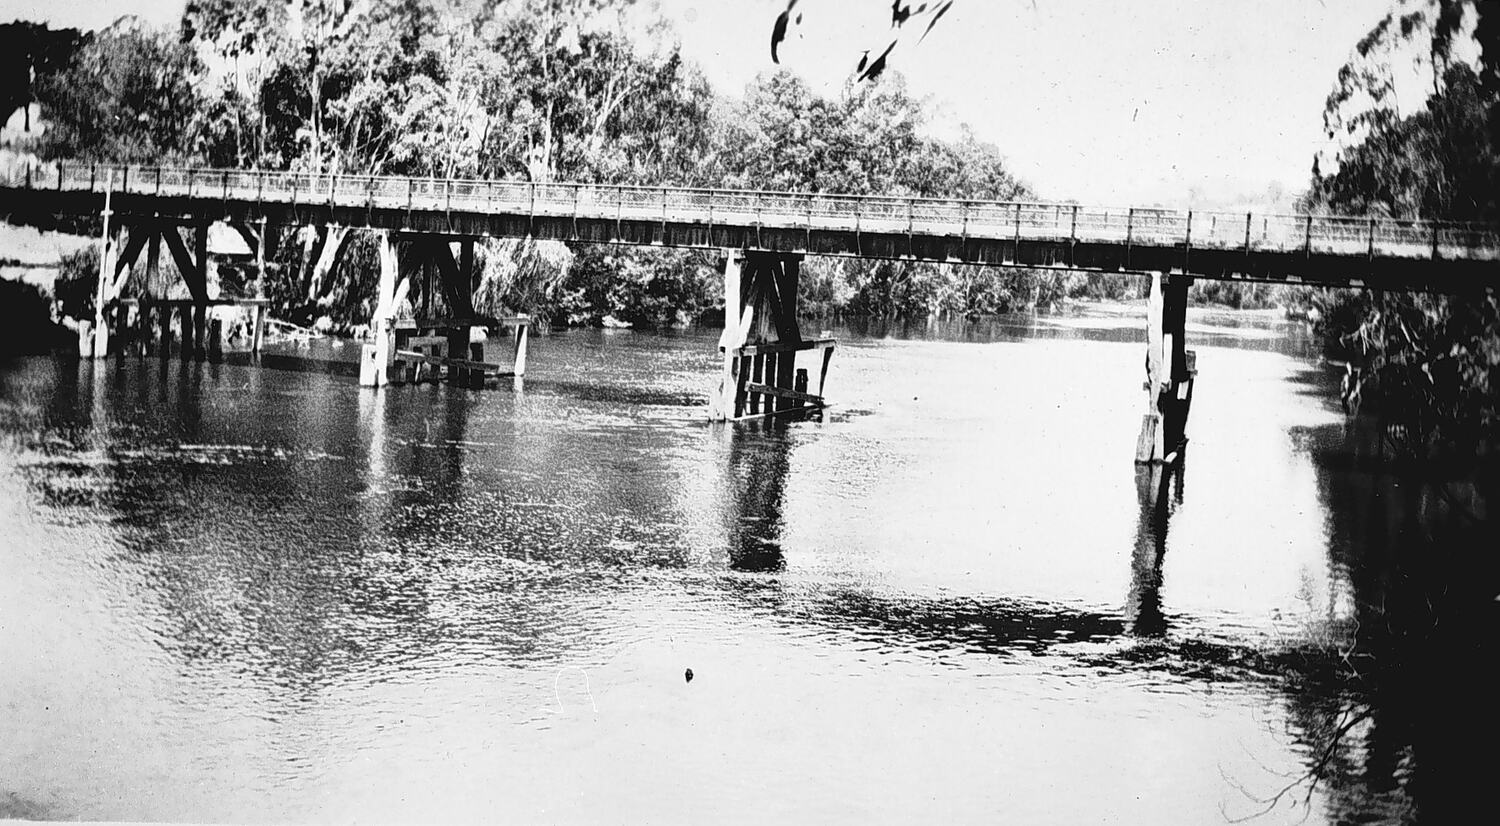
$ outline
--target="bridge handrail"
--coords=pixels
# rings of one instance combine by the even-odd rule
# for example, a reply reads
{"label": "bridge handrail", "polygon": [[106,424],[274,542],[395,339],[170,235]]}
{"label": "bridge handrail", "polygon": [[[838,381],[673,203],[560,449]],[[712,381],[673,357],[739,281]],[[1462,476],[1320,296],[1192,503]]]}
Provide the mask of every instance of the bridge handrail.
{"label": "bridge handrail", "polygon": [[1106,207],[1068,203],[935,198],[569,182],[422,178],[277,171],[60,162],[43,165],[30,162],[0,167],[0,186],[22,189],[102,192],[107,185],[119,193],[226,200],[433,211],[525,214],[531,217],[565,217],[619,221],[680,222],[986,239],[1038,240],[1291,253],[1500,260],[1500,227],[1491,224],[1356,216],[1185,210],[1154,207]]}

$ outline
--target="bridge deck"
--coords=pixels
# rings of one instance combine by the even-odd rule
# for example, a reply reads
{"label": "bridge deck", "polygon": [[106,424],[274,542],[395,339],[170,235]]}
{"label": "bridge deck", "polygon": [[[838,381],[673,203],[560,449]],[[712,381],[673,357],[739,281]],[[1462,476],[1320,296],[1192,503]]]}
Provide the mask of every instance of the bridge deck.
{"label": "bridge deck", "polygon": [[116,213],[168,216],[188,220],[265,218],[279,222],[326,222],[458,235],[532,236],[596,242],[758,249],[818,254],[1111,271],[1182,271],[1205,277],[1466,291],[1500,284],[1500,227],[1435,221],[1052,204],[565,183],[457,180],[210,169],[56,164],[0,170],[0,212],[96,213],[109,185]]}

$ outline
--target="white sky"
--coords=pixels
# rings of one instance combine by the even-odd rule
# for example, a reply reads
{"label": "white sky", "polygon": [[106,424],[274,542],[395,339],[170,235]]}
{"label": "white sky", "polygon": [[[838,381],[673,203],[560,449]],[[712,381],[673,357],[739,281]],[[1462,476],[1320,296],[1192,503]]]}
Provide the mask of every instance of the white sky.
{"label": "white sky", "polygon": [[[916,94],[930,97],[940,133],[950,133],[962,122],[1003,150],[1015,172],[1047,198],[1109,203],[1223,206],[1268,205],[1267,190],[1277,186],[1289,197],[1306,186],[1313,153],[1325,145],[1320,123],[1323,102],[1352,46],[1391,5],[1386,0],[958,0],[923,44],[900,44],[890,58]],[[686,55],[700,64],[718,89],[736,93],[758,72],[770,70],[769,35],[784,0],[659,0],[663,13],[676,25]],[[889,38],[890,3],[885,0],[800,0],[803,24],[782,48],[782,65],[800,73],[824,94],[835,94],[864,49],[882,50]],[[126,12],[161,23],[178,18],[182,0],[0,0],[0,20],[27,18],[64,26],[97,27]]]}

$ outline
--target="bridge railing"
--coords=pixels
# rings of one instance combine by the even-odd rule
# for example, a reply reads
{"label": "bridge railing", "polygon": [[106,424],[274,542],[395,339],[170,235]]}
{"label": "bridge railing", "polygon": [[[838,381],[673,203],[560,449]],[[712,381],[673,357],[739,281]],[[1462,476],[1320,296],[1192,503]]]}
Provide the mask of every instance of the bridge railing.
{"label": "bridge railing", "polygon": [[1009,202],[552,182],[496,181],[323,174],[297,172],[62,163],[13,163],[0,169],[0,184],[15,189],[105,191],[151,196],[433,211],[456,211],[623,221],[655,221],[971,238],[1115,244],[1351,256],[1500,260],[1500,229],[1492,225],[1366,217],[1107,207],[1031,202]]}

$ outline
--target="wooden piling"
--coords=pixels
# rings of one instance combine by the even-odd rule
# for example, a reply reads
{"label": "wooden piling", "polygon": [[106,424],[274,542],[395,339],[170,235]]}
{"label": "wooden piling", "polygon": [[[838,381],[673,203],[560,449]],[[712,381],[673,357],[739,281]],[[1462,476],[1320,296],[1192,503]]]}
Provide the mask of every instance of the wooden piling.
{"label": "wooden piling", "polygon": [[254,307],[252,316],[251,351],[252,357],[258,359],[261,352],[264,336],[267,307],[263,304],[259,304]]}
{"label": "wooden piling", "polygon": [[112,236],[111,217],[111,197],[113,169],[105,188],[100,247],[100,264],[95,294],[95,315],[91,329],[92,339],[88,344],[87,350],[93,358],[102,358],[108,355],[110,332],[106,317],[111,297],[109,293],[114,274],[113,267],[115,244]]}
{"label": "wooden piling", "polygon": [[1146,380],[1143,385],[1147,398],[1147,409],[1143,417],[1135,455],[1136,463],[1160,463],[1178,452],[1185,441],[1185,428],[1196,367],[1185,348],[1185,323],[1188,289],[1193,279],[1187,276],[1159,273],[1153,273],[1147,308],[1147,327]]}
{"label": "wooden piling", "polygon": [[718,420],[773,414],[813,404],[822,405],[822,398],[796,388],[798,351],[819,348],[824,350],[820,385],[825,378],[833,343],[803,341],[795,312],[800,270],[800,255],[730,250],[724,260],[724,293],[725,321],[719,344],[723,361],[718,387],[710,399],[710,417]]}
{"label": "wooden piling", "polygon": [[528,337],[529,319],[523,319],[518,322],[515,329],[515,345],[512,371],[516,379],[523,378],[526,372],[527,364]]}
{"label": "wooden piling", "polygon": [[185,361],[192,359],[194,351],[194,311],[188,307],[182,307],[179,311],[180,336],[179,349],[181,359]]}
{"label": "wooden piling", "polygon": [[195,302],[192,308],[192,316],[193,320],[192,329],[192,347],[193,359],[202,360],[206,356],[207,318],[207,307],[202,303]]}
{"label": "wooden piling", "polygon": [[162,358],[170,358],[172,342],[172,328],[171,330],[173,311],[171,305],[164,304],[159,306],[159,316],[158,320],[160,325],[159,343],[157,355]]}
{"label": "wooden piling", "polygon": [[404,292],[399,270],[399,258],[394,234],[387,231],[379,233],[378,256],[380,269],[376,295],[376,305],[370,327],[375,341],[362,350],[360,385],[380,387],[390,382],[397,344],[394,323],[395,309]]}

